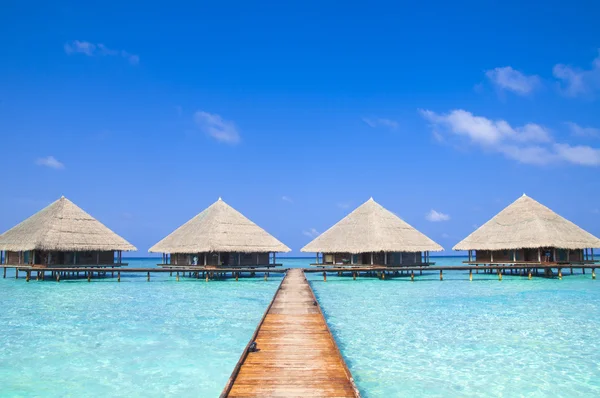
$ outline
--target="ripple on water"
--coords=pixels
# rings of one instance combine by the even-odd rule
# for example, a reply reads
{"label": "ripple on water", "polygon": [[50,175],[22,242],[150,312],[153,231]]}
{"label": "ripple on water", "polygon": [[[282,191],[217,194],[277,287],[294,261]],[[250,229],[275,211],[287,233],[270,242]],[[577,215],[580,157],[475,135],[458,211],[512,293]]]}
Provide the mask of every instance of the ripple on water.
{"label": "ripple on water", "polygon": [[[42,282],[7,279],[0,279],[0,385],[1,396],[77,396],[145,397],[180,396],[218,396],[274,293],[281,278],[274,276],[266,282],[259,278],[208,282],[182,279],[179,283],[165,275],[153,277],[149,284],[144,277],[123,276],[121,284],[111,280],[78,281]],[[131,266],[146,266],[150,265],[139,260]]]}
{"label": "ripple on water", "polygon": [[441,282],[433,274],[420,277],[412,284],[407,277],[381,281],[374,278],[355,281],[350,277],[329,277],[325,283],[315,275],[309,278],[334,335],[363,395],[367,397],[464,396],[600,396],[600,286],[587,275],[566,276],[562,281],[537,278],[533,280],[506,276],[501,284],[495,278],[478,274],[474,282],[468,282],[468,276],[454,273]]}

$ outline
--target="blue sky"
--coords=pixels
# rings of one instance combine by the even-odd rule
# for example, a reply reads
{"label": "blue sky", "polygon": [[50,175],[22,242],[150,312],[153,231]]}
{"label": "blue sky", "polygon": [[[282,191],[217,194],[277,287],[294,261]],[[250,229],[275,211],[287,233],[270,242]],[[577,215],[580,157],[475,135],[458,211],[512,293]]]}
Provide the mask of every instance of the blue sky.
{"label": "blue sky", "polygon": [[78,2],[7,2],[0,14],[0,130],[3,154],[0,158],[4,195],[0,195],[0,230],[5,231],[63,194],[137,246],[140,253],[220,197],[298,252],[301,247],[371,196],[448,249],[524,192],[600,237],[600,26],[597,22],[600,6],[591,1],[501,2],[372,2],[368,3],[316,2],[172,2],[167,6],[145,2],[102,2],[97,5]]}

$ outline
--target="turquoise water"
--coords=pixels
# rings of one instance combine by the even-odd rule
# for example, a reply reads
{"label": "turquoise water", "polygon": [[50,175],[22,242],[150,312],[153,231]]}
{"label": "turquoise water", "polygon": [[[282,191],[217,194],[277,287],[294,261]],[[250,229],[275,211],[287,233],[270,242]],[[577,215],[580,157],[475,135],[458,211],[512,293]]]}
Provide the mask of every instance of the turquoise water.
{"label": "turquoise water", "polygon": [[[562,280],[537,278],[530,279],[506,275],[500,283],[495,275],[474,274],[474,282],[468,282],[468,272],[445,272],[443,282],[439,282],[439,273],[432,272],[418,277],[413,284],[407,277],[381,281],[373,277],[354,282],[351,277],[329,276],[324,283],[321,275],[310,275],[309,279],[332,331],[364,397],[541,396],[600,396],[600,281],[591,279],[590,273],[571,275],[567,272]],[[461,258],[437,258],[438,265],[459,265]]]}
{"label": "turquoise water", "polygon": [[[324,283],[320,274],[308,275],[333,333],[364,397],[545,396],[600,396],[600,286],[587,275],[565,273],[563,280],[538,278],[530,279],[507,275],[500,283],[495,275],[474,274],[474,281],[469,283],[467,272],[446,272],[441,283],[437,271],[418,276],[414,284],[406,277],[387,280],[330,276]],[[24,277],[16,281],[10,276],[0,280],[0,396],[47,397],[69,396],[88,397],[218,396],[281,280],[273,274],[266,283],[262,278],[204,282],[153,275],[149,284],[143,276],[122,276],[121,284],[112,279],[87,281],[25,282]],[[286,267],[306,267],[313,260],[280,258]],[[438,265],[459,265],[462,258],[436,258]],[[153,266],[157,260],[130,260],[131,267]]]}
{"label": "turquoise water", "polygon": [[[220,393],[274,293],[281,279],[273,274],[267,282],[260,278],[208,282],[182,279],[178,282],[167,276],[153,276],[149,284],[144,276],[123,276],[120,284],[113,279],[86,281],[61,280],[60,284],[51,281],[26,283],[24,277],[15,280],[9,272],[9,278],[0,280],[0,396],[43,397],[71,396],[76,397],[158,397],[169,396],[216,397]],[[153,266],[157,260],[129,260],[131,266]]]}

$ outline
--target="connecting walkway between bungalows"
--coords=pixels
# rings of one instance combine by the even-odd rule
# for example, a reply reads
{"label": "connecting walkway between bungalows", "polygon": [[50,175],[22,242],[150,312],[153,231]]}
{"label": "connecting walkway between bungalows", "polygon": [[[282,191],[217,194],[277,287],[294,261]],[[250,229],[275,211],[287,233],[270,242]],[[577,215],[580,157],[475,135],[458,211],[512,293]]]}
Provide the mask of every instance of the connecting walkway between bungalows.
{"label": "connecting walkway between bungalows", "polygon": [[296,397],[360,397],[359,392],[332,336],[314,294],[301,269],[290,269],[281,284],[263,318],[230,377],[221,397],[255,397],[259,396]]}

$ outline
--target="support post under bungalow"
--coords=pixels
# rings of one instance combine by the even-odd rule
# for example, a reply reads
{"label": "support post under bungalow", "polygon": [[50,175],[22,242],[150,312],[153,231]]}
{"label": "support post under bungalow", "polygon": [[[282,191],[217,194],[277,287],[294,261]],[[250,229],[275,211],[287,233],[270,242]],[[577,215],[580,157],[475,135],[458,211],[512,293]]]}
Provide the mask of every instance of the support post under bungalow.
{"label": "support post under bungalow", "polygon": [[384,252],[384,265],[387,265],[387,252]]}
{"label": "support post under bungalow", "polygon": [[373,252],[371,252],[371,265],[375,264],[374,263],[374,259]]}
{"label": "support post under bungalow", "polygon": [[538,248],[538,262],[541,263],[541,248]]}
{"label": "support post under bungalow", "polygon": [[273,252],[273,265],[276,265],[276,252]]}
{"label": "support post under bungalow", "polygon": [[316,256],[316,263],[318,266],[319,262],[319,254],[317,251]]}
{"label": "support post under bungalow", "polygon": [[592,248],[590,248],[591,254],[591,261],[594,262],[594,249]]}

